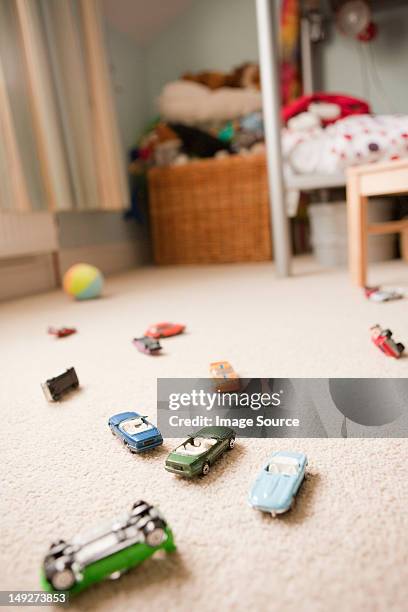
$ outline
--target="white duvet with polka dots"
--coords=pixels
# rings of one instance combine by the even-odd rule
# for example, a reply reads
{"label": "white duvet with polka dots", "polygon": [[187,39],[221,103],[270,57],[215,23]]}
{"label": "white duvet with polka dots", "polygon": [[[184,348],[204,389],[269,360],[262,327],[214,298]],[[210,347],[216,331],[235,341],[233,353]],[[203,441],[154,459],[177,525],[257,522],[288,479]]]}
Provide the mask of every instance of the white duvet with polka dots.
{"label": "white duvet with polka dots", "polygon": [[316,127],[309,130],[297,131],[286,128],[283,130],[282,143],[284,159],[290,173],[303,174],[330,174],[342,172],[349,166],[367,163],[408,157],[408,115],[359,115],[348,117],[324,128]]}

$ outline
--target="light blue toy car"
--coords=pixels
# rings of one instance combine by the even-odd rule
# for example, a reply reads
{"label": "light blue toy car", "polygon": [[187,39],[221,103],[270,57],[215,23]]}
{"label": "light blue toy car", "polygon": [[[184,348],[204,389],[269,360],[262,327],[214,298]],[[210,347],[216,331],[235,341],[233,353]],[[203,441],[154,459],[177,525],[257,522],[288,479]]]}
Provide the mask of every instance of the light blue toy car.
{"label": "light blue toy car", "polygon": [[280,451],[274,453],[263,467],[254,484],[249,496],[249,502],[252,507],[261,511],[271,513],[274,517],[289,510],[294,503],[294,499],[305,477],[305,470],[307,463],[307,456],[303,453]]}
{"label": "light blue toy car", "polygon": [[134,412],[124,412],[110,417],[108,424],[112,433],[121,439],[125,447],[130,451],[136,453],[148,450],[163,444],[163,439],[159,429],[149,422],[146,417]]}

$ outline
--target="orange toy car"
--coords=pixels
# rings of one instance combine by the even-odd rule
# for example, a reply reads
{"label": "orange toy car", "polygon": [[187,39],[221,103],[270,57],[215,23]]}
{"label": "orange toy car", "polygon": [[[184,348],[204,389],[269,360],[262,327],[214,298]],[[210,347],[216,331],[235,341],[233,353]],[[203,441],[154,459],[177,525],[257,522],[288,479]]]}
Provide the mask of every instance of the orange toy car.
{"label": "orange toy car", "polygon": [[214,362],[210,364],[210,373],[214,381],[217,391],[223,392],[238,391],[240,388],[240,379],[228,361],[220,361],[218,362]]}
{"label": "orange toy car", "polygon": [[179,324],[175,324],[167,322],[159,323],[150,326],[145,333],[145,337],[146,336],[157,339],[162,338],[170,337],[181,333],[185,330],[185,325]]}

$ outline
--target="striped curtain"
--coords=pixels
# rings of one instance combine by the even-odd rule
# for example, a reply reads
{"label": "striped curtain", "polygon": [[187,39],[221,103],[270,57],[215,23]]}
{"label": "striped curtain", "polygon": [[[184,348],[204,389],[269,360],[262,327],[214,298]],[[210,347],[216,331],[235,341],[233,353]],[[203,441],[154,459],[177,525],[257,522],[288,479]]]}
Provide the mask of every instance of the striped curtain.
{"label": "striped curtain", "polygon": [[41,209],[60,211],[66,210],[121,209],[128,205],[128,192],[122,148],[120,142],[107,62],[98,0],[0,0],[0,210],[27,211]]}

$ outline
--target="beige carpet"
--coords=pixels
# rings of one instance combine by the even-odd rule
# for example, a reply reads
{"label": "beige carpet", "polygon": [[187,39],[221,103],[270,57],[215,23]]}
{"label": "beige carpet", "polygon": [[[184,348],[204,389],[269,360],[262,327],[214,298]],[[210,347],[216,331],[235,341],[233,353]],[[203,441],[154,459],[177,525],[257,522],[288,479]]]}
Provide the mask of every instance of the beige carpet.
{"label": "beige carpet", "polygon": [[[0,589],[36,589],[43,554],[52,539],[71,536],[130,507],[140,497],[159,505],[174,530],[179,552],[163,561],[149,561],[117,581],[96,586],[73,601],[72,610],[122,611],[133,610],[215,611],[219,609],[291,612],[366,611],[403,611],[407,609],[408,525],[407,440],[238,440],[235,450],[223,457],[207,478],[185,483],[164,471],[163,462],[174,441],[166,439],[164,447],[143,456],[130,456],[110,434],[105,422],[112,413],[135,408],[155,418],[156,376],[206,376],[209,361],[228,358],[242,377],[408,376],[408,358],[397,361],[386,358],[370,344],[368,326],[377,322],[391,327],[398,339],[408,343],[408,300],[382,305],[370,304],[350,285],[345,271],[320,271],[309,258],[296,261],[296,276],[277,281],[269,264],[193,268],[142,269],[108,281],[104,299],[75,304],[58,292],[0,305],[2,441],[0,445],[2,536],[0,564]],[[248,489],[269,452],[282,447],[307,452],[311,476],[302,489],[293,512],[275,521],[252,510],[246,503]],[[130,341],[151,322],[166,319],[187,323],[188,334],[166,341],[163,357],[149,358],[137,352]],[[58,405],[46,403],[39,383],[73,365],[77,370],[83,389]],[[407,264],[395,262],[375,267],[372,280],[407,287]],[[78,326],[79,334],[58,342],[44,333],[49,324]]]}

